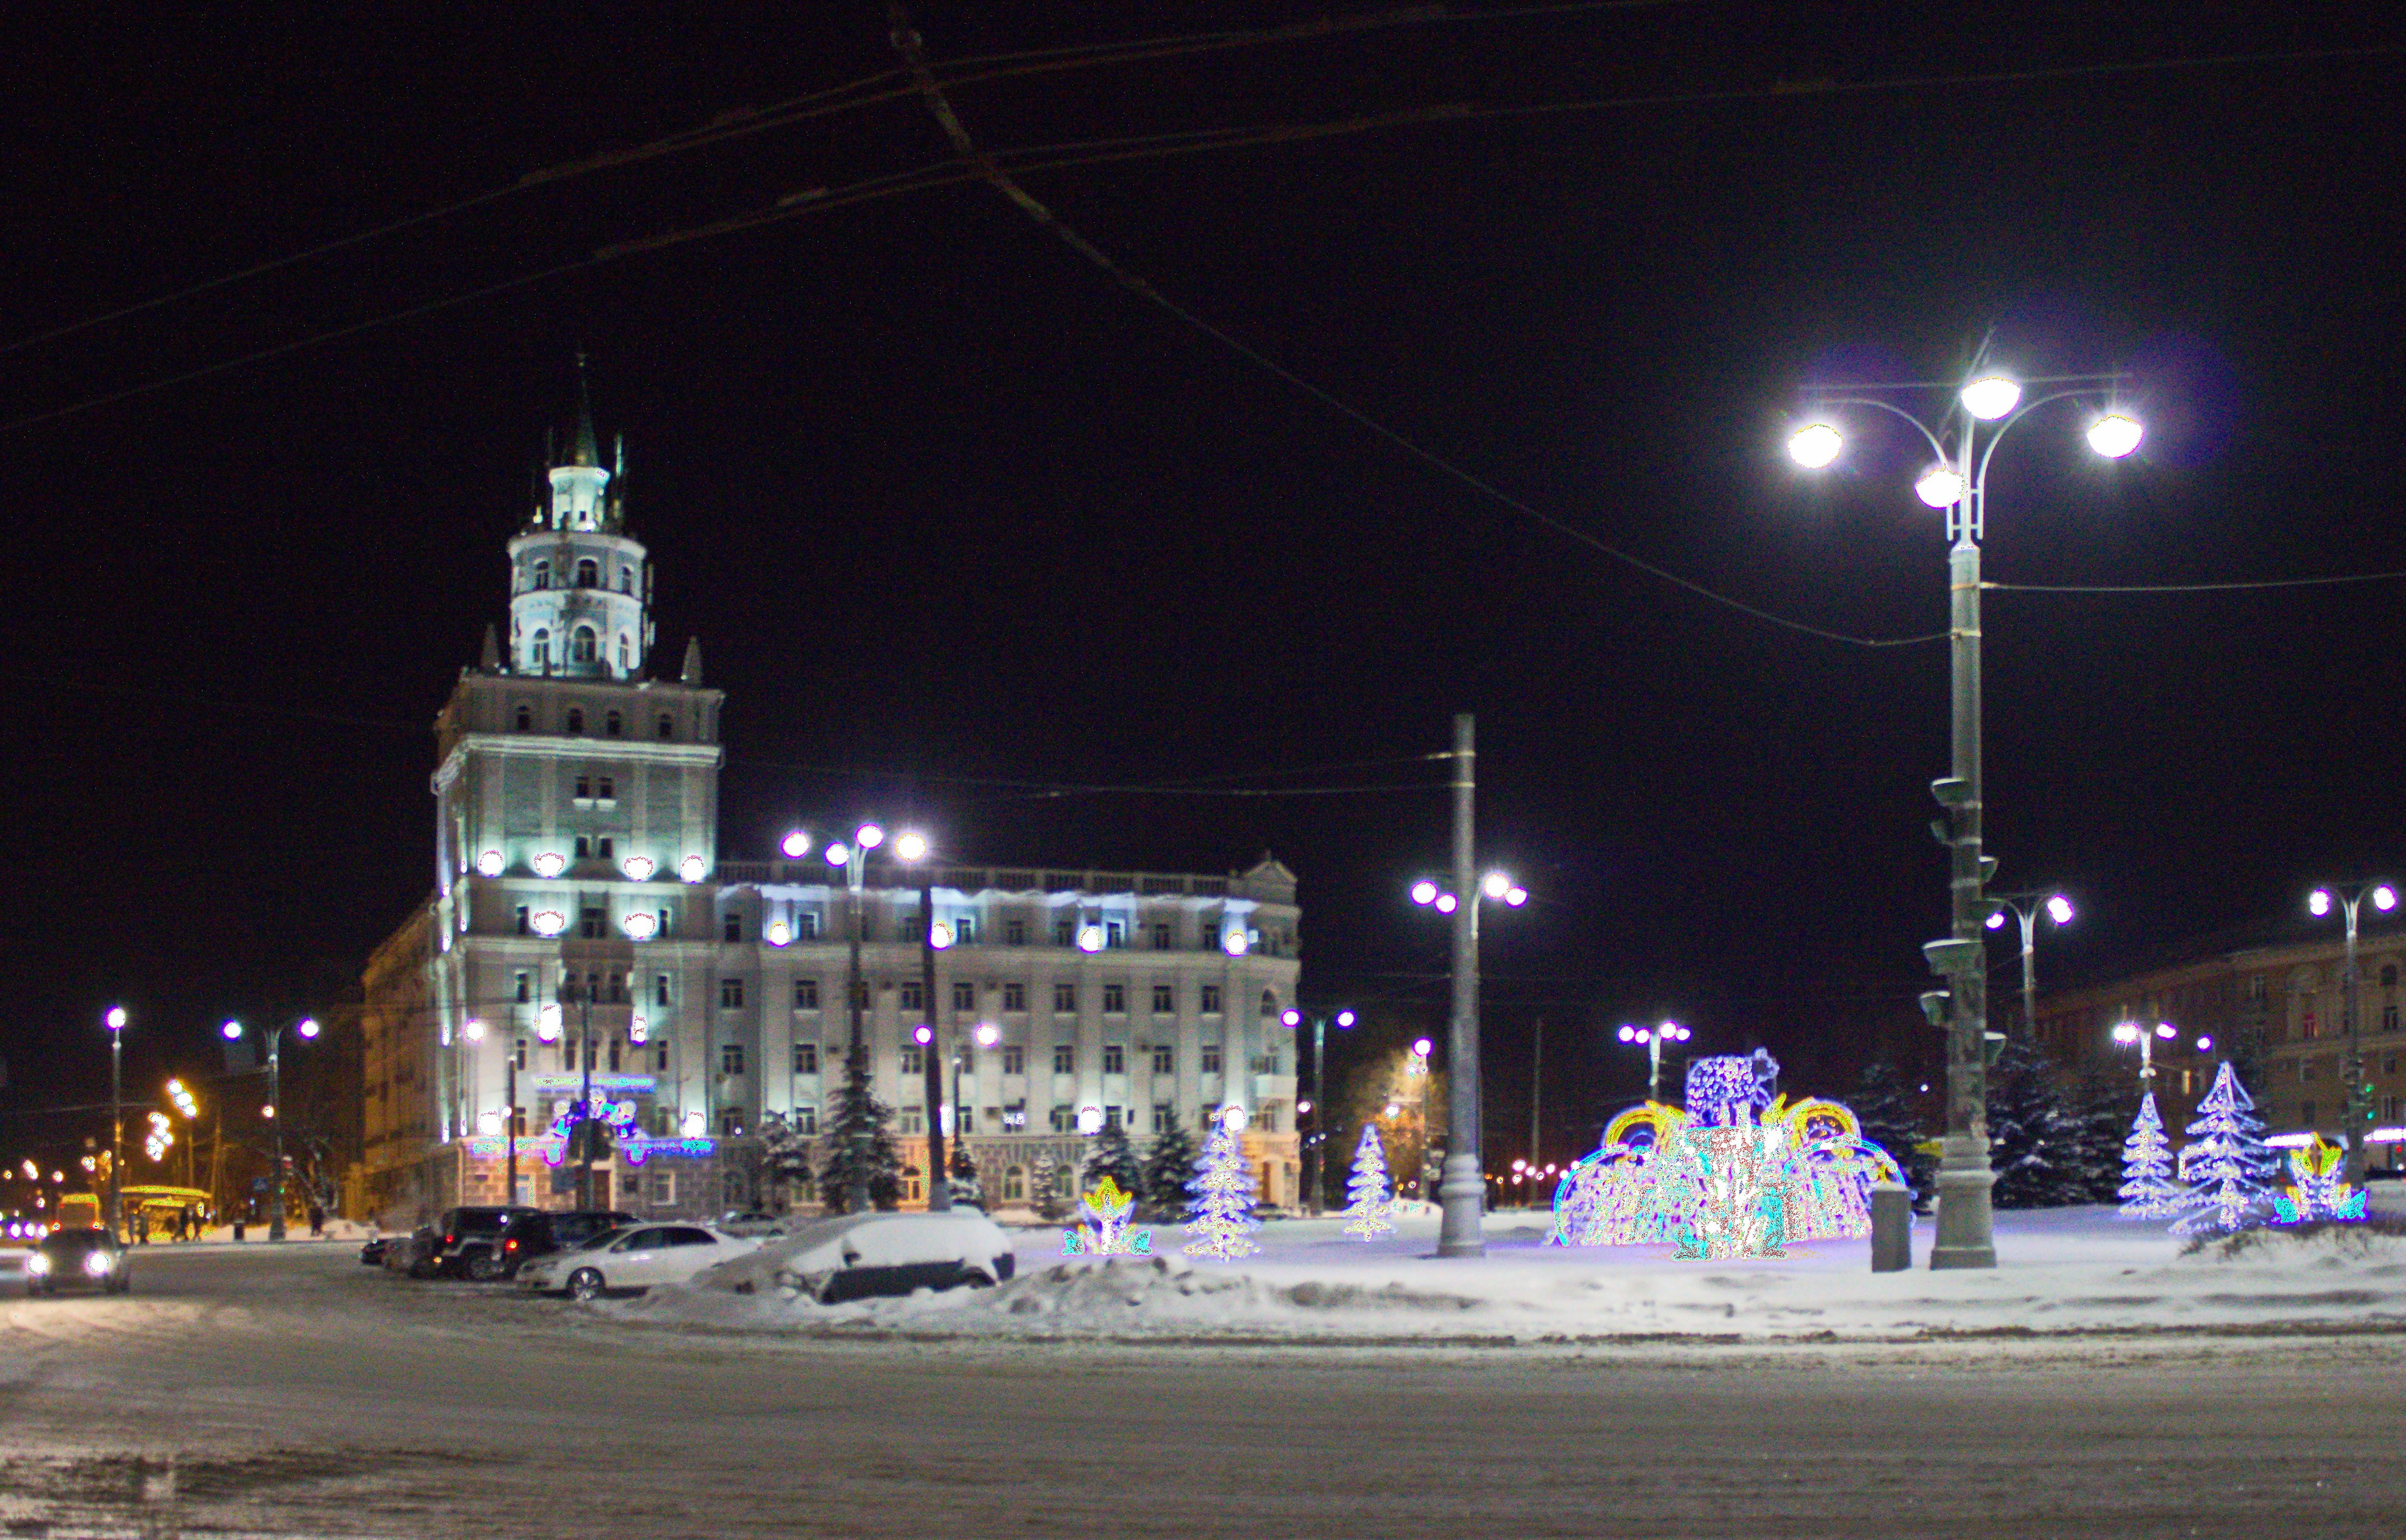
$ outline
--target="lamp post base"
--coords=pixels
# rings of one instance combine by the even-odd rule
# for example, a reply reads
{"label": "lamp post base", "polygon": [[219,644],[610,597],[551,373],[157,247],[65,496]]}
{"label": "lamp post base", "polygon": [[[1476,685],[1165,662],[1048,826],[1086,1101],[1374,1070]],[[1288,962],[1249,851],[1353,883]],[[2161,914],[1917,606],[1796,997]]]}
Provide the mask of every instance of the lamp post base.
{"label": "lamp post base", "polygon": [[1980,1137],[1949,1137],[1945,1142],[1942,1166],[1937,1174],[1938,1201],[1937,1232],[1929,1264],[1932,1270],[1996,1268],[1990,1187],[1994,1180],[1988,1163],[1987,1139]]}
{"label": "lamp post base", "polygon": [[1484,1256],[1482,1214],[1485,1183],[1477,1159],[1465,1153],[1447,1157],[1438,1191],[1442,1212],[1437,1255],[1442,1258]]}
{"label": "lamp post base", "polygon": [[927,1190],[927,1212],[949,1212],[953,1206],[952,1196],[948,1180],[941,1177],[930,1180]]}

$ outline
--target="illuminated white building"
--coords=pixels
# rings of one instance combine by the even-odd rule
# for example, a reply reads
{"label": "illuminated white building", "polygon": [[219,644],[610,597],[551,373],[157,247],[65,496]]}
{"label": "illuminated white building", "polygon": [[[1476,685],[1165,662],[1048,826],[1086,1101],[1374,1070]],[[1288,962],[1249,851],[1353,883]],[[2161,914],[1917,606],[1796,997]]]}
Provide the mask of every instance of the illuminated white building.
{"label": "illuminated white building", "polygon": [[[910,1198],[922,1193],[927,1109],[915,1027],[932,1023],[960,1125],[995,1204],[1024,1200],[1041,1157],[1073,1170],[1085,1125],[1118,1121],[1141,1143],[1174,1120],[1198,1135],[1215,1108],[1239,1103],[1253,1115],[1246,1139],[1268,1204],[1295,1198],[1295,1046],[1280,1014],[1295,1001],[1298,922],[1294,876],[1271,858],[1231,877],[869,863],[858,896],[818,859],[721,863],[716,833],[721,693],[702,686],[697,643],[674,680],[651,678],[653,568],[625,522],[622,465],[602,468],[587,413],[540,504],[510,543],[510,638],[488,629],[482,665],[465,671],[438,717],[434,897],[380,947],[366,969],[365,1204],[393,1218],[460,1203],[504,1203],[507,1130],[517,1128],[517,1201],[565,1206],[567,1165],[549,1128],[587,1083],[616,1108],[624,1134],[596,1182],[597,1200],[640,1211],[696,1212],[756,1201],[763,1114],[815,1136],[829,1118],[853,1024],[847,996],[855,901],[861,925],[860,1017],[877,1098],[897,1109]],[[956,943],[938,954],[936,999],[925,1000],[921,883]]]}

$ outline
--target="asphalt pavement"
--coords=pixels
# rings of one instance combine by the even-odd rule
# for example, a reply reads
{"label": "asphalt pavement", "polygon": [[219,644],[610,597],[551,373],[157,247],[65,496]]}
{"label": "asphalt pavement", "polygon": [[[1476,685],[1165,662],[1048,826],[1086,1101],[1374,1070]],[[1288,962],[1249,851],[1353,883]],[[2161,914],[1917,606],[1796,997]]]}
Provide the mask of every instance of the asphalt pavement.
{"label": "asphalt pavement", "polygon": [[2406,1335],[1958,1340],[1909,1347],[1408,1349],[785,1341],[631,1328],[565,1302],[524,1299],[498,1286],[412,1281],[357,1264],[355,1245],[146,1250],[130,1296],[0,1302],[0,1535],[516,1536],[1495,1535],[2394,1536],[2406,1533]]}

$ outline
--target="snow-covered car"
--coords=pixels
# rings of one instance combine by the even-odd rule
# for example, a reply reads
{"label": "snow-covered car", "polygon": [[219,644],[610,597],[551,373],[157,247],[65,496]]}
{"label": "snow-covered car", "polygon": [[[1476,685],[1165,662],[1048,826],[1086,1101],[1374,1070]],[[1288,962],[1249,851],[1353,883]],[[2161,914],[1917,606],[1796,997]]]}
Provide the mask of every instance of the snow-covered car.
{"label": "snow-covered car", "polygon": [[908,1294],[920,1288],[988,1287],[1012,1277],[1015,1260],[1011,1241],[996,1223],[972,1208],[941,1213],[872,1213],[844,1216],[807,1224],[789,1236],[767,1242],[752,1254],[715,1268],[695,1279],[699,1286],[746,1293],[775,1292],[832,1303],[866,1296]]}
{"label": "snow-covered car", "polygon": [[649,1222],[611,1229],[576,1248],[535,1259],[518,1270],[517,1284],[528,1293],[564,1293],[580,1301],[620,1291],[639,1292],[662,1283],[681,1281],[703,1270],[753,1250],[759,1243],[755,1239],[729,1235],[714,1226],[690,1222]]}
{"label": "snow-covered car", "polygon": [[131,1286],[127,1254],[121,1244],[105,1230],[62,1229],[44,1238],[26,1258],[24,1264],[27,1292],[32,1294],[52,1294],[66,1289],[97,1289],[107,1293],[126,1293]]}

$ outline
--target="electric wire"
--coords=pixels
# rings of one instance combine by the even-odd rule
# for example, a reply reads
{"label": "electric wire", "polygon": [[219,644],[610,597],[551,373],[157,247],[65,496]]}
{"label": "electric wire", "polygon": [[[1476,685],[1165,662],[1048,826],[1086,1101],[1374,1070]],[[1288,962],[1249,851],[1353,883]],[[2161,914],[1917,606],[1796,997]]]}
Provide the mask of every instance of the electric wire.
{"label": "electric wire", "polygon": [[2406,570],[2375,572],[2282,579],[2183,584],[2118,585],[2049,585],[1995,582],[1983,582],[1982,587],[2006,591],[2067,594],[2141,594],[2262,590],[2362,584],[2406,579]]}

